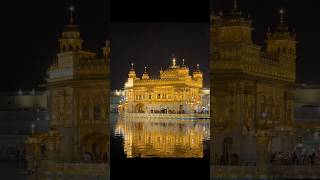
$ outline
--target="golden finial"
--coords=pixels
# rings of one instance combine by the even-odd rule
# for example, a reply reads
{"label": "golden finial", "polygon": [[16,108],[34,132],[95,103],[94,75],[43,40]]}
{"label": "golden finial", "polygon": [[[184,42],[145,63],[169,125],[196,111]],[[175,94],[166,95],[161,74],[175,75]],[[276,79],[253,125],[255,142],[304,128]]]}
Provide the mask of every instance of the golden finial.
{"label": "golden finial", "polygon": [[143,72],[147,73],[147,67],[146,66],[144,67],[145,71]]}
{"label": "golden finial", "polygon": [[195,65],[197,66],[197,71],[200,71],[199,64]]}
{"label": "golden finial", "polygon": [[174,57],[172,60],[172,66],[175,67],[176,65],[176,59]]}
{"label": "golden finial", "polygon": [[185,60],[183,58],[182,60],[182,64],[184,67],[185,63]]}
{"label": "golden finial", "polygon": [[234,9],[235,11],[238,7],[237,0],[234,0]]}
{"label": "golden finial", "polygon": [[131,63],[131,70],[134,70],[134,63]]}
{"label": "golden finial", "polygon": [[73,24],[73,13],[75,9],[73,5],[72,4],[69,8],[70,14],[70,24]]}
{"label": "golden finial", "polygon": [[279,11],[280,17],[280,25],[283,25],[284,23],[284,13],[285,13],[284,9],[281,8]]}

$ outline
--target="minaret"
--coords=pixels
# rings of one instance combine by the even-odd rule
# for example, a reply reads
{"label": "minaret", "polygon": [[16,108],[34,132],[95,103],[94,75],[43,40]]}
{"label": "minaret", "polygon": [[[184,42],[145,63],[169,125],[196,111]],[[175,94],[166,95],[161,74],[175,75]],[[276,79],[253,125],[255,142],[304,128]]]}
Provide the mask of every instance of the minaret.
{"label": "minaret", "polygon": [[129,72],[128,77],[134,79],[136,78],[136,74],[134,68],[134,63],[131,63],[131,68]]}
{"label": "minaret", "polygon": [[183,60],[182,58],[182,63],[181,67],[186,67],[185,62],[184,58]]}
{"label": "minaret", "polygon": [[237,0],[234,0],[233,5],[233,9],[230,14],[230,16],[233,16],[235,18],[241,18],[241,12],[238,8],[238,4]]}
{"label": "minaret", "polygon": [[59,40],[59,45],[60,53],[72,51],[80,51],[82,48],[82,44],[83,40],[80,38],[80,34],[78,26],[74,24],[74,20],[73,15],[74,10],[75,10],[73,6],[70,6],[69,10],[70,12],[70,17],[69,24],[67,24],[64,30],[60,39]]}
{"label": "minaret", "polygon": [[178,67],[176,63],[176,58],[174,57],[173,56],[171,68],[177,68]]}
{"label": "minaret", "polygon": [[202,86],[203,78],[203,74],[200,70],[200,68],[199,64],[197,64],[197,68],[196,69],[193,73],[193,77],[196,81],[201,82],[201,86]]}
{"label": "minaret", "polygon": [[267,53],[274,55],[281,54],[279,53],[285,54],[291,56],[295,56],[296,54],[296,34],[289,31],[288,26],[285,25],[284,21],[284,17],[285,11],[282,9],[279,10],[280,19],[280,23],[278,27],[276,28],[275,32],[268,32],[267,35],[267,39],[266,41],[267,45],[266,49]]}
{"label": "minaret", "polygon": [[251,33],[253,29],[251,26],[251,21],[250,17],[246,18],[243,17],[241,12],[238,7],[238,4],[236,0],[234,0],[233,10],[226,16],[224,18],[221,12],[219,16],[215,16],[213,13],[211,16],[211,20],[212,26],[211,30],[213,35],[213,42],[216,43],[240,43],[253,44],[252,40]]}
{"label": "minaret", "polygon": [[145,67],[145,70],[142,76],[142,79],[145,80],[149,79],[149,76],[147,71],[147,67]]}

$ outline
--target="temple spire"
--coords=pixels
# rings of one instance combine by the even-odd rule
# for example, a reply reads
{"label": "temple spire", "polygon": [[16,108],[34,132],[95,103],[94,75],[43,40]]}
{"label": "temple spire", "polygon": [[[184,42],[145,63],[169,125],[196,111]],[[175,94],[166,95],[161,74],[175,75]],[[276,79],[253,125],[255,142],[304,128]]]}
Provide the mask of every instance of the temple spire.
{"label": "temple spire", "polygon": [[234,0],[234,10],[237,10],[238,9],[238,5],[237,0]]}
{"label": "temple spire", "polygon": [[130,79],[131,78],[135,78],[136,76],[134,68],[134,64],[132,61],[131,66],[131,68],[128,75]]}
{"label": "temple spire", "polygon": [[242,13],[241,12],[239,9],[238,5],[238,1],[236,0],[234,0],[233,3],[233,10],[232,10],[230,15],[232,16],[230,17],[236,18],[240,18]]}
{"label": "temple spire", "polygon": [[60,52],[77,51],[81,51],[82,49],[82,43],[83,41],[80,36],[80,32],[78,26],[74,24],[74,22],[73,13],[75,9],[74,6],[70,6],[69,8],[70,16],[69,23],[67,23],[67,24],[63,32],[62,31],[62,36],[59,40],[59,44]]}
{"label": "temple spire", "polygon": [[280,26],[283,26],[284,24],[284,13],[285,13],[284,9],[280,9],[279,11],[280,17]]}
{"label": "temple spire", "polygon": [[148,80],[149,78],[149,76],[147,72],[147,66],[145,66],[144,69],[145,69],[143,74],[142,77],[143,80]]}
{"label": "temple spire", "polygon": [[172,67],[176,67],[176,59],[174,57],[172,60]]}
{"label": "temple spire", "polygon": [[74,6],[71,5],[69,8],[70,14],[70,24],[73,24],[73,13],[75,9]]}

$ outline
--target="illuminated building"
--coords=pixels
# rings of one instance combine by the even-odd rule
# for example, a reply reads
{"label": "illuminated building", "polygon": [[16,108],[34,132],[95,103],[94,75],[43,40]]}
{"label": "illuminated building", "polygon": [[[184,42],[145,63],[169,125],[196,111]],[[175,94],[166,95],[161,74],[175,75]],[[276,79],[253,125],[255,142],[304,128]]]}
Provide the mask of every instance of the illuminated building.
{"label": "illuminated building", "polygon": [[258,179],[289,178],[320,178],[317,168],[296,167],[279,164],[275,166],[271,160],[276,152],[292,152],[299,148],[300,141],[295,134],[294,120],[293,91],[296,75],[296,34],[290,32],[284,21],[284,10],[280,10],[280,23],[274,32],[267,31],[266,49],[253,43],[251,36],[252,29],[250,17],[244,18],[237,6],[238,2],[234,1],[234,8],[231,13],[225,16],[221,13],[211,15],[211,92],[211,118],[211,133],[213,137],[211,147],[211,179]]}
{"label": "illuminated building", "polygon": [[160,76],[157,78],[150,77],[146,68],[141,78],[137,77],[136,73],[133,66],[129,72],[127,81],[124,88],[125,92],[125,100],[120,108],[123,112],[132,113],[146,113],[183,114],[188,114],[202,111],[201,94],[201,90],[203,86],[203,74],[200,70],[198,64],[196,69],[190,76],[189,69],[184,63],[184,59],[182,65],[177,65],[175,57],[173,58],[171,66],[164,70],[160,69]]}
{"label": "illuminated building", "polygon": [[86,179],[102,177],[108,179],[109,170],[107,166],[109,161],[109,78],[109,62],[110,44],[107,40],[106,45],[103,49],[103,56],[99,56],[95,53],[83,50],[82,46],[83,40],[81,39],[78,26],[74,24],[72,16],[73,8],[70,8],[71,15],[70,22],[65,28],[59,41],[59,51],[55,60],[48,69],[47,87],[48,97],[48,105],[51,118],[50,130],[46,133],[40,134],[36,134],[29,138],[26,143],[28,166],[28,170],[35,173],[29,178],[52,179],[64,179],[71,175],[80,179],[84,178]]}

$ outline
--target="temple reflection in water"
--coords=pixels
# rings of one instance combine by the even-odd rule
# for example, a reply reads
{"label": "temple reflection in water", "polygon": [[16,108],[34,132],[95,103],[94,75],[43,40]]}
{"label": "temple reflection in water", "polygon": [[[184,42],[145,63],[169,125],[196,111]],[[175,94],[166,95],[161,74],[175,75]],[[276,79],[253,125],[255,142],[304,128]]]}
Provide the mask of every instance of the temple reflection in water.
{"label": "temple reflection in water", "polygon": [[183,158],[202,158],[209,151],[204,142],[210,139],[209,120],[199,120],[195,121],[191,120],[155,119],[148,119],[126,118],[120,116],[116,116],[117,120],[115,127],[115,136],[120,136],[124,138],[123,146],[124,152],[128,158],[137,157],[142,157]]}

